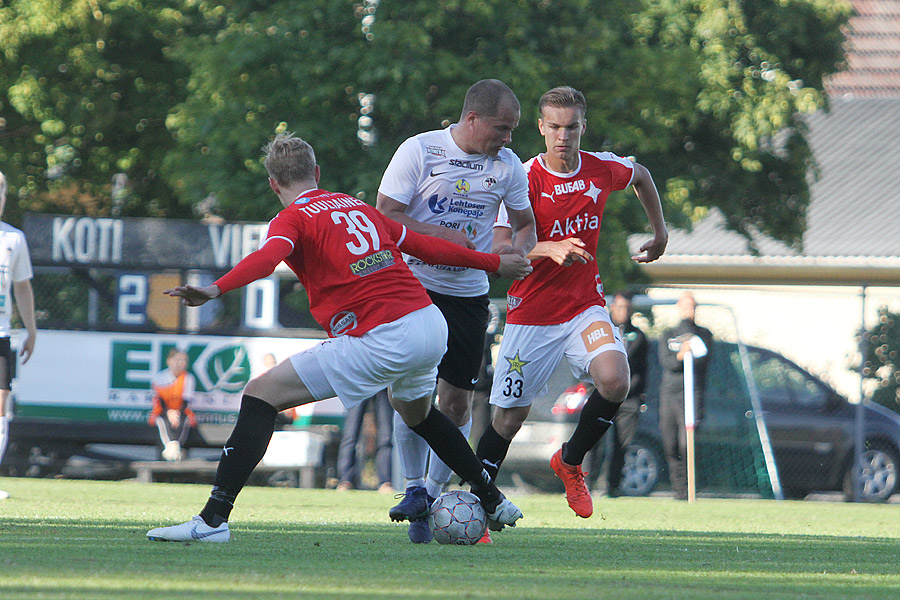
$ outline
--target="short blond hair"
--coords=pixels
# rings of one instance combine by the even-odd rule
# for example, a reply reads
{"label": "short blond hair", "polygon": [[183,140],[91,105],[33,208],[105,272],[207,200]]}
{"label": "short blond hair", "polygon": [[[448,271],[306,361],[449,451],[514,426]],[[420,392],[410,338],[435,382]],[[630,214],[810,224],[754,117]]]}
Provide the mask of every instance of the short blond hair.
{"label": "short blond hair", "polygon": [[576,107],[581,109],[583,118],[586,114],[586,100],[582,92],[571,87],[567,86],[561,86],[552,89],[545,93],[541,98],[539,102],[539,111],[542,116],[544,106],[552,106],[562,108]]}
{"label": "short blond hair", "polygon": [[265,167],[270,177],[276,181],[279,185],[286,186],[292,183],[315,179],[316,160],[314,151],[310,144],[291,133],[277,134],[274,139],[263,148],[265,159]]}

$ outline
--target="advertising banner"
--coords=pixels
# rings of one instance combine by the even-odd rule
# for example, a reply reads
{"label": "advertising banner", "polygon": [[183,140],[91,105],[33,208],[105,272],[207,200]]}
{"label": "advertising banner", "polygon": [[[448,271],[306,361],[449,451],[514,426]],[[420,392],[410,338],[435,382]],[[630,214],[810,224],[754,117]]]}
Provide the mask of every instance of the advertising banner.
{"label": "advertising banner", "polygon": [[[15,414],[19,416],[119,422],[146,422],[152,401],[151,380],[156,373],[166,368],[166,357],[174,347],[188,354],[188,369],[196,379],[196,393],[190,404],[202,423],[226,423],[234,420],[239,409],[241,393],[249,379],[265,371],[274,361],[279,362],[318,343],[319,339],[152,334],[40,330],[39,349],[25,366],[20,365],[13,387]],[[300,407],[297,411],[298,416],[318,414],[343,415],[343,408],[337,398]]]}

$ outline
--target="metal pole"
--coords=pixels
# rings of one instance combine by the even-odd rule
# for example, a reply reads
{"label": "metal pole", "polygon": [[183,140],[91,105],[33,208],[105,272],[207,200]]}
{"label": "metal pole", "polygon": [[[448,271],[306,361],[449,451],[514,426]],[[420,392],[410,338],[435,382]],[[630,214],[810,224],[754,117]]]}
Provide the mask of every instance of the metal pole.
{"label": "metal pole", "polygon": [[683,369],[684,379],[684,398],[686,445],[687,489],[689,503],[695,502],[696,496],[695,432],[696,422],[695,410],[694,357],[692,351],[688,350],[684,356]]}
{"label": "metal pole", "polygon": [[865,342],[864,333],[866,329],[865,322],[866,298],[866,288],[864,284],[861,289],[861,316],[860,339],[860,354],[861,358],[860,369],[860,397],[855,409],[854,430],[854,462],[851,472],[853,479],[853,500],[859,502],[863,501],[864,487],[863,476],[865,469],[863,462],[865,450],[865,418],[864,403],[864,377],[863,372],[865,360]]}

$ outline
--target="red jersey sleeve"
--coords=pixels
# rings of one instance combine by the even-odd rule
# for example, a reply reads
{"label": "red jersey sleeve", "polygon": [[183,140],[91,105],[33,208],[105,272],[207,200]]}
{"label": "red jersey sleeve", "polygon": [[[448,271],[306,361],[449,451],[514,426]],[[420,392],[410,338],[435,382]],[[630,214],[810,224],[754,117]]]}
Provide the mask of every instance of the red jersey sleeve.
{"label": "red jersey sleeve", "polygon": [[213,283],[221,289],[222,294],[243,286],[272,274],[279,263],[292,253],[294,246],[289,240],[283,237],[270,237],[260,249],[250,254],[239,262],[234,268]]}
{"label": "red jersey sleeve", "polygon": [[491,273],[496,272],[500,267],[500,255],[479,252],[442,239],[412,231],[401,224],[388,218],[384,218],[393,239],[397,240],[397,246],[404,252],[431,264],[466,267],[478,269]]}

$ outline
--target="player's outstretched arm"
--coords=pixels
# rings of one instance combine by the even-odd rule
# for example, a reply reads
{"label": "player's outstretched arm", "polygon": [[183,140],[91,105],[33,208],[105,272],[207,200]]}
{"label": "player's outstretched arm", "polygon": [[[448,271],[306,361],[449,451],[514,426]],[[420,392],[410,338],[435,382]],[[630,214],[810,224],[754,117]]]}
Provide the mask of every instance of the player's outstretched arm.
{"label": "player's outstretched arm", "polygon": [[431,264],[440,264],[454,266],[462,266],[481,270],[513,279],[522,279],[532,271],[529,260],[517,253],[501,256],[495,254],[483,253],[460,246],[442,239],[417,233],[406,228],[405,234],[398,245],[402,251],[421,259]]}
{"label": "player's outstretched arm", "polygon": [[640,263],[647,263],[655,261],[664,253],[668,240],[668,233],[663,214],[661,203],[657,189],[650,173],[645,167],[635,162],[634,165],[635,173],[632,181],[632,185],[648,217],[651,228],[654,234],[653,239],[646,242],[639,248],[640,254],[633,256],[632,259]]}
{"label": "player's outstretched arm", "polygon": [[463,232],[432,224],[420,222],[406,214],[408,206],[380,192],[377,197],[376,208],[386,217],[403,225],[410,231],[446,240],[465,247],[474,249],[474,244]]}
{"label": "player's outstretched arm", "polygon": [[282,237],[268,238],[260,249],[250,254],[243,259],[228,272],[211,285],[202,287],[188,286],[181,286],[162,292],[170,296],[182,298],[183,304],[190,306],[199,306],[229,291],[239,288],[259,279],[267,277],[273,273],[277,265],[288,256],[293,249],[293,243]]}

